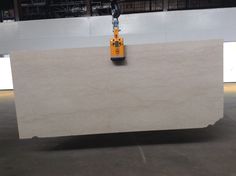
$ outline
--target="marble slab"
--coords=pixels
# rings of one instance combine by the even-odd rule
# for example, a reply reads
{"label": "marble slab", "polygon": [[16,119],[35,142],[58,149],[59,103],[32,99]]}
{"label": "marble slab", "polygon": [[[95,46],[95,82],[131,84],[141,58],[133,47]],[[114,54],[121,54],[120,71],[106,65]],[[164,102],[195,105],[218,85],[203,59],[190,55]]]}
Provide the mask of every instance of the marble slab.
{"label": "marble slab", "polygon": [[17,117],[20,138],[65,136],[91,134],[121,132],[178,129],[202,128],[213,124],[223,117],[223,40],[218,40],[186,42],[126,46],[126,63],[122,65],[115,65],[110,61],[109,48],[105,47],[65,49],[41,51],[20,51],[11,53],[11,59]]}

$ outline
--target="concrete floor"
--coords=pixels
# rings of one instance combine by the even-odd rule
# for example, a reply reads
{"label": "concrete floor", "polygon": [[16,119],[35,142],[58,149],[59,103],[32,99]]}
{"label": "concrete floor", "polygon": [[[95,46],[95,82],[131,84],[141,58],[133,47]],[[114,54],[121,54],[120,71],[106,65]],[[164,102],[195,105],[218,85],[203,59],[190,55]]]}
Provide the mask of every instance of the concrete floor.
{"label": "concrete floor", "polygon": [[219,121],[213,126],[203,129],[153,132],[130,133],[120,134],[98,135],[37,139],[19,140],[18,135],[16,117],[14,103],[14,96],[12,91],[0,91],[0,176],[68,176],[66,175],[75,176],[92,176],[96,175],[107,176],[119,176],[123,175],[128,176],[157,176],[165,176],[236,176],[236,84],[225,84],[225,113],[224,118]]}

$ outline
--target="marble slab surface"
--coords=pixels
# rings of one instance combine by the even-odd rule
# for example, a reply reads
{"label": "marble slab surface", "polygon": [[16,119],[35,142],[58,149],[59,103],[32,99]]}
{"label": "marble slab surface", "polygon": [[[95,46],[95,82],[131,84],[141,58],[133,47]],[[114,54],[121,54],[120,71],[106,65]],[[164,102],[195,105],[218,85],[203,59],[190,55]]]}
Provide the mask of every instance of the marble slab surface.
{"label": "marble slab surface", "polygon": [[122,65],[115,65],[110,61],[109,48],[104,47],[39,51],[24,51],[11,53],[11,59],[17,117],[20,138],[65,136],[104,133],[136,131],[202,128],[213,124],[223,117],[223,40],[211,40],[207,41],[184,42],[160,44],[126,46],[126,63]]}

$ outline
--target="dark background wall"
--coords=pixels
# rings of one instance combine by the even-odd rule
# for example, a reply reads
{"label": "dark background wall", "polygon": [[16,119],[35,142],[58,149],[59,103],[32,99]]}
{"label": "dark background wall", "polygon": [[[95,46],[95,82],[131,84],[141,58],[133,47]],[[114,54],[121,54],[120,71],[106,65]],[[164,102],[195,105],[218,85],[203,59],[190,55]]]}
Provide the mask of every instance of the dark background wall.
{"label": "dark background wall", "polygon": [[[110,15],[110,0],[0,0],[0,20],[12,19],[21,20],[29,20],[40,19],[57,18],[76,17],[83,16],[87,16]],[[122,14],[134,13],[147,12],[175,10],[185,10],[198,9],[213,8],[232,7],[236,7],[236,0],[119,0],[120,9]]]}
{"label": "dark background wall", "polygon": [[14,19],[14,5],[13,0],[0,0],[0,21],[3,21],[3,19]]}
{"label": "dark background wall", "polygon": [[3,10],[13,9],[13,0],[0,0],[0,9]]}

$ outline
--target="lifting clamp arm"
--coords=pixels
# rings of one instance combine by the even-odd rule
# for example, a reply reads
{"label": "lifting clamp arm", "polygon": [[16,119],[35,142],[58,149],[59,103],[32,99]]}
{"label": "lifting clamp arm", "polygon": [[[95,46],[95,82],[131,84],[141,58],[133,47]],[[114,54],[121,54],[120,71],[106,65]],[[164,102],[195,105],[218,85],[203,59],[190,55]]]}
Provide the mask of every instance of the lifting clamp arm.
{"label": "lifting clamp arm", "polygon": [[125,58],[124,45],[123,38],[119,36],[119,31],[120,31],[119,27],[119,23],[118,19],[120,15],[120,10],[118,5],[117,0],[111,0],[111,9],[112,19],[113,29],[114,37],[110,40],[110,44],[111,60],[113,61],[117,61],[119,62],[124,60]]}

